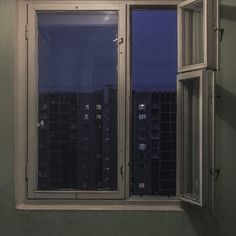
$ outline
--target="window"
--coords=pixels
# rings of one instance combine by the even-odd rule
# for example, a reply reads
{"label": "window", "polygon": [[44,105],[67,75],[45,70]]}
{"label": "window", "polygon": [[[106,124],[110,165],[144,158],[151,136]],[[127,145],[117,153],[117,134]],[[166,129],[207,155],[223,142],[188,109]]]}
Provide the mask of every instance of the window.
{"label": "window", "polygon": [[179,55],[179,72],[189,71],[195,69],[202,69],[206,68],[214,70],[218,68],[217,52],[218,36],[217,17],[216,13],[218,4],[218,0],[189,0],[183,2],[179,4],[178,12],[179,33],[178,31]]}
{"label": "window", "polygon": [[218,1],[196,0],[190,0],[179,3],[178,12],[178,70],[179,72],[177,86],[177,142],[177,157],[178,161],[177,172],[178,170],[177,178],[179,178],[178,195],[180,195],[182,200],[206,207],[212,207],[213,202],[214,182],[214,163],[213,159],[214,135],[213,137],[214,125],[214,70],[218,68],[217,48],[218,46]]}
{"label": "window", "polygon": [[125,1],[120,2],[112,1],[105,2],[82,1],[77,3],[57,2],[48,0],[43,2],[31,1],[20,3],[19,18],[19,26],[18,97],[17,167],[19,173],[17,181],[23,200],[78,200],[119,201],[123,203],[138,196],[141,200],[150,199],[158,200],[159,196],[179,198],[184,201],[211,207],[212,200],[214,163],[213,159],[214,103],[214,70],[218,68],[217,61],[217,1],[193,0],[168,2],[165,6],[157,0],[152,3]]}
{"label": "window", "polygon": [[213,203],[211,201],[212,195],[212,174],[208,171],[213,169],[212,154],[212,150],[208,148],[212,146],[212,130],[213,122],[212,118],[214,101],[214,77],[212,71],[202,70],[204,71],[198,71],[185,73],[178,76],[179,101],[178,120],[179,137],[178,141],[179,155],[179,161],[180,193],[182,199],[203,206],[208,206]]}
{"label": "window", "polygon": [[102,109],[102,105],[101,104],[97,104],[96,107],[97,110],[101,110]]}
{"label": "window", "polygon": [[139,120],[145,120],[147,117],[147,115],[145,114],[139,114],[138,117]]}
{"label": "window", "polygon": [[[57,197],[66,196],[70,198],[104,198],[123,198],[123,185],[122,176],[117,173],[123,161],[123,157],[118,155],[117,146],[122,149],[123,143],[123,137],[118,137],[118,133],[123,133],[120,123],[125,115],[117,114],[123,99],[121,95],[122,87],[122,70],[123,63],[122,54],[123,46],[113,41],[119,36],[123,34],[121,24],[121,16],[122,12],[120,4],[113,4],[109,5],[103,4],[94,5],[84,4],[77,5],[65,4],[62,11],[58,11],[62,5],[49,3],[43,4],[29,3],[28,13],[28,56],[29,60],[28,71],[29,97],[30,103],[28,107],[29,152],[28,157],[29,174],[28,189],[28,198],[45,198],[50,193]],[[109,155],[109,161],[103,161]],[[39,119],[39,126],[34,124]],[[105,180],[109,177],[109,181]]]}
{"label": "window", "polygon": [[140,104],[139,103],[138,108],[140,111],[145,110],[146,110],[146,105],[144,104]]}
{"label": "window", "polygon": [[[131,20],[132,24],[131,29],[131,66],[132,70],[131,74],[132,90],[132,131],[131,136],[132,154],[131,169],[130,173],[131,177],[130,189],[131,195],[144,197],[151,196],[176,196],[176,178],[175,174],[171,175],[172,171],[176,173],[176,120],[174,116],[176,115],[176,84],[177,62],[177,46],[176,42],[177,38],[177,13],[175,8],[167,8],[163,9],[154,8],[150,9],[133,8],[131,12]],[[144,134],[146,137],[145,141],[135,138]],[[145,122],[146,129],[140,129],[138,126]],[[140,116],[138,121],[136,117],[137,113]]]}

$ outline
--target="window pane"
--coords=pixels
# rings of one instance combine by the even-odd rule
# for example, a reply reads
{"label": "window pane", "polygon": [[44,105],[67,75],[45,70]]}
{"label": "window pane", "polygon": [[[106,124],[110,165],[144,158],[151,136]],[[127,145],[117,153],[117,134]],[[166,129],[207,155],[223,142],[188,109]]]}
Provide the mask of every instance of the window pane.
{"label": "window pane", "polygon": [[203,40],[203,2],[202,0],[200,1],[196,1],[198,2],[185,6],[182,10],[182,15],[183,23],[182,21],[183,29],[183,66],[193,65],[196,64],[203,63],[204,61],[204,54],[203,47],[204,49]]}
{"label": "window pane", "polygon": [[176,84],[177,62],[177,17],[175,9],[162,9],[142,10],[132,10],[132,87],[132,92],[133,96],[132,103],[132,158],[130,187],[131,195],[176,195]]}
{"label": "window pane", "polygon": [[190,79],[188,80],[184,80],[181,82],[183,86],[183,113],[184,111],[183,120],[184,127],[183,138],[183,146],[184,144],[183,151],[184,149],[183,156],[183,169],[182,178],[185,184],[181,186],[181,193],[186,197],[193,199],[199,200],[199,194],[200,185],[199,187],[200,179],[199,154],[199,79]]}
{"label": "window pane", "polygon": [[117,45],[112,41],[118,36],[117,11],[82,11],[78,13],[38,13],[38,58],[39,68],[38,91],[39,100],[38,111],[38,190],[60,190],[65,189],[70,190],[117,190],[117,55]]}

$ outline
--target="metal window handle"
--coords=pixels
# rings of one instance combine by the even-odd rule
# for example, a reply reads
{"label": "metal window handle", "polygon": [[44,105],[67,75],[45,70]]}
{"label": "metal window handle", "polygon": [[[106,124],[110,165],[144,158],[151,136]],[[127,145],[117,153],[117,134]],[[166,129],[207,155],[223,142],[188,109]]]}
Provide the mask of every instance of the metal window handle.
{"label": "metal window handle", "polygon": [[119,37],[115,39],[114,38],[113,42],[118,44],[122,44],[123,42],[123,37]]}
{"label": "metal window handle", "polygon": [[43,127],[45,124],[44,120],[40,120],[37,124],[37,127]]}

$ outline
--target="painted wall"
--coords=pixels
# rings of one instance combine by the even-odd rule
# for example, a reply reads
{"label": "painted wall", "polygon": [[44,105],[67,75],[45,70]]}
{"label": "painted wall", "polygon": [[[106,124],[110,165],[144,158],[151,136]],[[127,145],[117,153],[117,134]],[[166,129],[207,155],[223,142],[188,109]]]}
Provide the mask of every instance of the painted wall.
{"label": "painted wall", "polygon": [[221,46],[221,69],[217,76],[217,85],[216,92],[218,96],[216,106],[216,167],[221,169],[221,173],[219,179],[216,184],[216,214],[218,221],[219,228],[224,236],[236,235],[236,0],[221,0],[221,25],[225,30],[224,37]]}
{"label": "painted wall", "polygon": [[225,29],[225,33],[223,41],[221,44],[221,70],[217,75],[216,137],[216,149],[217,167],[221,169],[220,177],[216,184],[216,207],[214,211],[203,211],[197,207],[185,206],[185,212],[102,212],[54,211],[19,211],[15,209],[14,202],[14,88],[15,28],[16,15],[15,14],[16,0],[0,0],[0,135],[0,235],[7,236],[41,236],[54,235],[58,236],[63,235],[71,236],[80,235],[84,236],[97,235],[95,236],[104,235],[141,236],[161,235],[165,236],[174,235],[188,236],[201,235],[214,235],[230,236],[236,235],[236,125],[236,23],[236,4],[235,0],[222,0],[222,25]]}

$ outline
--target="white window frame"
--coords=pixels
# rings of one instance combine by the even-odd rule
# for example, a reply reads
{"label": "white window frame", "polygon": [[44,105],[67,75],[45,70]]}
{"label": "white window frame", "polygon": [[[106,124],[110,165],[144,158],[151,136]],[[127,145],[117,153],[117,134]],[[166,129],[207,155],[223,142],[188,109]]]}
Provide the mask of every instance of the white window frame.
{"label": "white window frame", "polygon": [[[196,71],[183,73],[178,75],[177,89],[178,93],[177,102],[179,108],[177,112],[177,131],[178,135],[177,140],[177,178],[180,179],[177,190],[181,200],[195,204],[204,207],[212,208],[214,201],[214,131],[214,92],[215,80],[213,71],[205,70],[198,70]],[[199,80],[199,115],[197,119],[198,123],[198,148],[199,178],[199,199],[197,200],[186,194],[181,191],[184,187],[184,174],[187,170],[184,166],[185,159],[183,153],[186,153],[186,147],[184,141],[184,135],[186,127],[183,123],[184,117],[187,112],[186,108],[184,106],[186,99],[184,96],[184,87],[181,82],[189,80]]]}
{"label": "white window frame", "polygon": [[[16,192],[16,204],[18,209],[53,209],[104,210],[104,209],[113,210],[181,210],[177,197],[179,193],[177,191],[177,196],[172,198],[158,197],[142,197],[142,199],[134,196],[129,199],[129,167],[130,145],[128,140],[130,140],[131,100],[131,80],[130,75],[131,57],[130,34],[129,34],[131,27],[130,23],[131,15],[131,9],[137,8],[164,7],[177,7],[181,1],[176,0],[164,1],[158,0],[146,1],[142,0],[134,1],[100,1],[72,1],[65,3],[67,1],[62,1],[46,0],[42,1],[38,0],[18,0],[18,19],[17,26],[18,32],[16,66],[17,64],[16,85],[16,133],[15,137],[16,147]],[[70,193],[66,192],[56,193],[52,191],[46,193],[38,193],[29,189],[34,183],[29,179],[27,162],[29,161],[28,155],[29,139],[27,135],[28,125],[28,118],[27,114],[28,106],[27,94],[33,95],[27,78],[30,74],[35,78],[36,71],[32,68],[36,68],[35,55],[28,55],[32,60],[29,59],[27,53],[27,40],[32,29],[35,28],[35,22],[28,22],[27,9],[30,2],[31,19],[35,17],[34,11],[38,6],[40,10],[47,10],[49,5],[54,10],[64,10],[65,6],[70,10],[75,10],[77,6],[92,6],[93,10],[95,5],[99,9],[104,10],[109,8],[114,10],[114,5],[122,11],[121,18],[121,36],[125,42],[119,46],[122,53],[122,58],[120,66],[119,85],[120,90],[118,115],[119,123],[123,127],[127,127],[124,129],[119,129],[118,135],[120,144],[118,152],[123,162],[118,163],[119,167],[124,167],[124,174],[122,177],[122,189],[111,197],[110,192],[106,196],[102,194],[96,196],[97,192],[90,196],[86,193],[78,194],[74,191]],[[124,115],[121,114],[121,109],[125,110]],[[28,180],[32,183],[29,185],[25,184]],[[178,191],[179,182],[177,177],[177,189]],[[28,69],[30,62],[33,66]],[[33,132],[30,137],[34,137]],[[33,172],[32,167],[29,172]],[[94,202],[95,198],[98,201]]]}
{"label": "white window frame", "polygon": [[[24,194],[26,199],[124,199],[124,177],[120,170],[124,165],[125,142],[124,133],[125,126],[120,125],[125,123],[125,114],[124,110],[125,106],[125,44],[118,44],[118,103],[118,140],[117,177],[117,191],[41,191],[37,190],[37,160],[36,156],[37,150],[37,112],[38,107],[37,96],[37,79],[38,75],[37,60],[37,12],[54,11],[63,11],[67,12],[78,11],[101,10],[113,10],[118,12],[118,31],[119,37],[125,38],[125,25],[124,20],[125,10],[124,6],[118,2],[104,3],[106,2],[93,2],[93,4],[84,1],[78,2],[74,1],[69,3],[65,2],[45,1],[21,1],[19,8],[19,21],[20,19],[19,30],[19,54],[22,60],[18,60],[18,69],[22,73],[18,75],[21,82],[19,81],[18,93],[21,103],[18,103],[19,115],[17,122],[18,131],[24,138],[17,137],[17,146],[21,151],[17,156],[26,162],[26,167],[24,173],[26,181],[25,188],[26,190]],[[21,31],[23,29],[22,25],[26,27],[24,36]]]}
{"label": "white window frame", "polygon": [[[218,0],[185,0],[178,5],[178,72],[184,72],[201,69],[205,69],[218,70],[219,65],[218,58],[219,57],[218,52],[218,46],[219,36],[218,32],[219,28],[219,20],[218,22],[219,15],[219,11],[218,7],[219,3]],[[198,2],[203,1],[203,62],[197,64],[183,65],[183,55],[185,49],[183,45],[183,35],[185,31],[183,24],[182,25],[183,19],[183,8]]]}
{"label": "white window frame", "polygon": [[[203,49],[204,59],[203,63],[194,64],[187,66],[183,66],[183,59],[184,49],[182,36],[184,32],[184,28],[182,24],[182,19],[183,7],[200,2],[201,0],[186,0],[178,5],[178,73],[177,90],[177,180],[177,194],[180,198],[183,201],[198,205],[202,207],[213,208],[214,206],[214,126],[214,92],[215,88],[214,71],[219,69],[219,56],[218,52],[219,46],[219,0],[202,0],[203,3]],[[184,145],[184,133],[186,128],[180,120],[183,120],[184,110],[184,100],[182,92],[184,88],[181,81],[188,79],[199,79],[199,121],[198,123],[199,137],[197,141],[199,145],[198,156],[199,168],[200,176],[199,199],[194,199],[187,194],[181,192],[184,181],[182,177],[185,170],[183,165],[184,157],[183,152],[184,154],[186,148]],[[193,143],[192,146],[197,145]]]}

